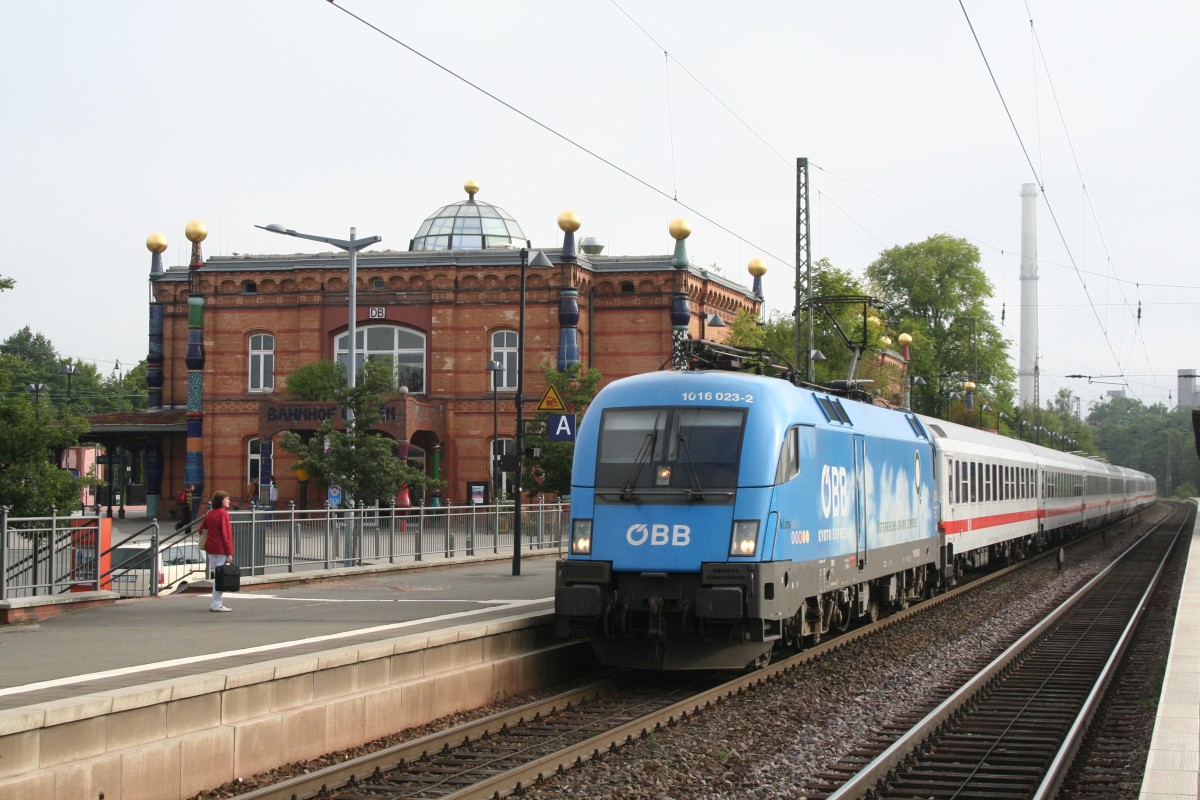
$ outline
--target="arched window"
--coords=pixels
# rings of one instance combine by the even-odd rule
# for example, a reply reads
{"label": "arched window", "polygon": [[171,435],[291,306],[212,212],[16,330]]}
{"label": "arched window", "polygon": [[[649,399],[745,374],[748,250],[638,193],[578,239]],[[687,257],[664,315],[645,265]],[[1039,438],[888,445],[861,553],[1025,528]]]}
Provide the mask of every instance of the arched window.
{"label": "arched window", "polygon": [[246,280],[242,282],[242,292],[249,294],[257,293],[257,286],[255,281],[251,280]]}
{"label": "arched window", "polygon": [[515,390],[517,385],[517,333],[513,331],[503,330],[494,332],[491,337],[492,344],[490,361],[499,361],[504,367],[503,371],[499,374],[495,389],[504,390]]}
{"label": "arched window", "polygon": [[274,384],[274,337],[269,334],[255,334],[249,338],[249,369],[248,392],[273,392]]}
{"label": "arched window", "polygon": [[372,279],[370,285],[372,290],[382,290],[386,288],[385,280],[382,278],[377,277]]}
{"label": "arched window", "polygon": [[[406,387],[411,394],[422,394],[426,392],[425,376],[426,336],[420,332],[392,325],[371,325],[358,328],[356,332],[356,360],[359,367],[367,360],[388,360],[393,366],[396,387]],[[349,333],[344,333],[335,338],[335,359],[345,367],[349,367]]]}

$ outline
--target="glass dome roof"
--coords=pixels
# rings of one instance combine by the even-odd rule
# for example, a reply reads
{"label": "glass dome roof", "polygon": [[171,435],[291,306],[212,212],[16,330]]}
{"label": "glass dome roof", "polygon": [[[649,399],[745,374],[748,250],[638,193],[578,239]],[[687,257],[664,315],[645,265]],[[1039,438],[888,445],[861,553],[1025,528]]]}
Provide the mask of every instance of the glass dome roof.
{"label": "glass dome roof", "polygon": [[516,220],[501,208],[473,199],[478,187],[469,181],[466,187],[469,196],[467,200],[445,206],[435,212],[424,221],[410,243],[410,251],[431,250],[475,250],[500,247],[509,248],[528,247],[528,241]]}

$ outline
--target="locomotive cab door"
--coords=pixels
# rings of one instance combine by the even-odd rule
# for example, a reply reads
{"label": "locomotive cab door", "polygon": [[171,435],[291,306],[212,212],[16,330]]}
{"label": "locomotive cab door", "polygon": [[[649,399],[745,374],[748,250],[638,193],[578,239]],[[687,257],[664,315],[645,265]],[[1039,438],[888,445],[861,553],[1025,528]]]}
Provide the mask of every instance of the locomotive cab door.
{"label": "locomotive cab door", "polygon": [[867,497],[871,495],[867,490],[865,477],[866,445],[864,437],[856,434],[853,438],[853,459],[854,513],[856,537],[856,561],[858,570],[862,570],[866,567],[867,539],[867,521],[868,517],[866,505]]}

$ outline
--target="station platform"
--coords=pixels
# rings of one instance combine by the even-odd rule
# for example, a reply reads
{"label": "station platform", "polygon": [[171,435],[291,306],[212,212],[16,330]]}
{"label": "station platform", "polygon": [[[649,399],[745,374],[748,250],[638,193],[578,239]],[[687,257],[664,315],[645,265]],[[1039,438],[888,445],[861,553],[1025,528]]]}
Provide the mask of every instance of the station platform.
{"label": "station platform", "polygon": [[[305,574],[309,579],[225,596],[232,613],[210,613],[207,592],[121,600],[111,605],[80,610],[28,624],[0,626],[0,736],[19,740],[12,732],[36,726],[27,718],[36,713],[46,720],[63,712],[82,726],[93,712],[85,708],[89,702],[149,704],[149,699],[131,699],[134,693],[151,694],[169,686],[175,699],[201,693],[205,674],[222,672],[248,684],[253,669],[274,670],[276,680],[305,659],[327,661],[350,648],[386,647],[408,635],[436,635],[460,626],[546,617],[552,614],[556,553],[523,554],[520,575],[514,577],[512,555],[489,555],[416,564],[397,564],[385,570],[322,577],[320,572]],[[1144,800],[1194,800],[1200,796],[1200,518],[1192,535],[1169,659],[1140,797]],[[122,528],[139,529],[148,522],[142,514],[113,522]],[[231,700],[224,699],[215,719],[227,722]],[[226,692],[234,690],[234,678],[226,677]],[[171,712],[166,713],[165,729],[171,734]],[[272,708],[280,687],[270,688]],[[105,735],[110,741],[118,727],[110,726]],[[0,756],[6,756],[4,740],[0,737]],[[0,789],[4,789],[4,770],[0,769]]]}
{"label": "station platform", "polygon": [[1198,514],[1188,550],[1187,565],[1179,600],[1166,672],[1156,714],[1155,727],[1140,794],[1138,800],[1193,800],[1200,796],[1200,516]]}
{"label": "station platform", "polygon": [[[78,610],[29,624],[0,626],[0,710],[58,701],[213,671],[516,615],[553,612],[555,553],[522,555],[519,577],[513,575],[512,555],[491,555],[396,565],[354,574],[305,573],[304,580],[224,596],[231,613],[210,613],[208,592],[117,600],[114,604]],[[143,517],[120,520],[122,527],[141,528],[148,521]]]}

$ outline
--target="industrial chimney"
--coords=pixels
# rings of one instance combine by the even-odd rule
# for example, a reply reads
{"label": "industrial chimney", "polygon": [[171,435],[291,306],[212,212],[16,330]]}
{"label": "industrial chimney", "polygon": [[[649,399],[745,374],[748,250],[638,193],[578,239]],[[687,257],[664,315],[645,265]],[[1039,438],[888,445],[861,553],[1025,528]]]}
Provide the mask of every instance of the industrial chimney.
{"label": "industrial chimney", "polygon": [[1027,183],[1021,187],[1021,227],[1020,298],[1021,302],[1018,399],[1021,407],[1037,403],[1036,387],[1035,383],[1038,347],[1038,296],[1036,208],[1037,184]]}

